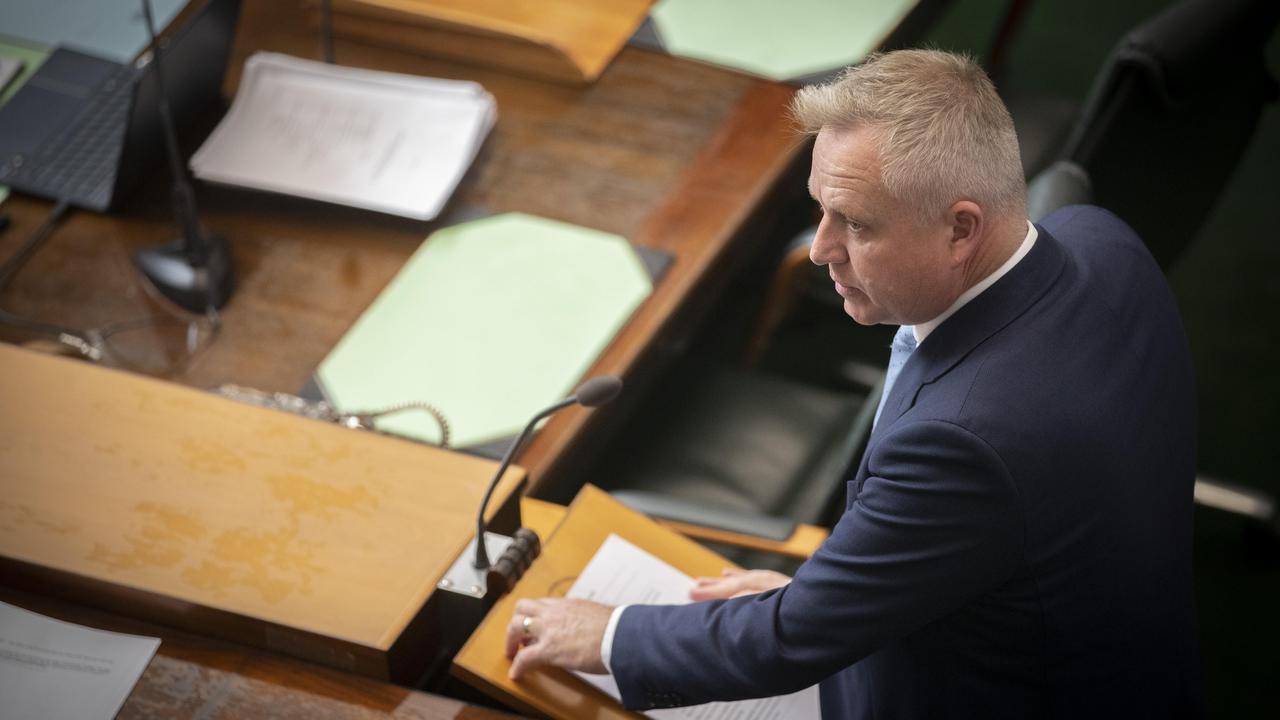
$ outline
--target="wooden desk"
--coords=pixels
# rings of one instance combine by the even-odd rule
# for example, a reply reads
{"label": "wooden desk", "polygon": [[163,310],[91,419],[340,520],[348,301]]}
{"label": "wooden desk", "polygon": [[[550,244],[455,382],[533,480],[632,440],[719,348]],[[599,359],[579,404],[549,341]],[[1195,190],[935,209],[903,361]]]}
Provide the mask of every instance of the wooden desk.
{"label": "wooden desk", "polygon": [[513,717],[503,713],[329,669],[131,619],[40,596],[0,587],[0,600],[48,616],[101,629],[162,638],[162,644],[117,716],[118,720],[165,719],[238,720],[242,718],[365,720],[400,718],[420,720],[496,720]]}
{"label": "wooden desk", "polygon": [[[345,65],[479,81],[498,99],[498,124],[451,207],[532,213],[614,233],[673,254],[676,259],[660,284],[590,371],[623,375],[631,391],[615,405],[593,412],[575,408],[553,418],[517,460],[529,470],[532,487],[542,497],[602,440],[624,411],[628,394],[636,397],[681,344],[749,246],[776,187],[802,195],[801,142],[784,116],[793,88],[635,48],[626,48],[596,83],[584,88],[570,88],[382,48],[338,41],[335,57]],[[201,187],[197,192],[205,225],[231,240],[239,286],[224,313],[224,332],[212,348],[172,380],[201,388],[232,382],[265,390],[296,392],[433,226],[340,207],[225,188]],[[130,264],[131,252],[170,239],[176,233],[162,163],[153,178],[114,215],[73,212],[0,297],[0,306],[18,315],[83,329],[161,313]],[[317,58],[320,43],[296,2],[246,0],[225,89],[233,94],[245,57],[259,49]],[[0,238],[0,257],[8,256],[43,218],[51,204],[17,195],[4,205],[14,223]],[[27,337],[0,327],[0,339],[20,340]]]}
{"label": "wooden desk", "polygon": [[[0,428],[0,585],[46,593],[381,679],[414,683],[449,646],[443,638],[465,621],[448,614],[436,586],[475,533],[474,514],[497,466],[495,462],[244,404],[155,379],[0,345],[0,377],[7,381]],[[513,532],[523,471],[512,465],[495,488],[488,510],[492,527]]]}

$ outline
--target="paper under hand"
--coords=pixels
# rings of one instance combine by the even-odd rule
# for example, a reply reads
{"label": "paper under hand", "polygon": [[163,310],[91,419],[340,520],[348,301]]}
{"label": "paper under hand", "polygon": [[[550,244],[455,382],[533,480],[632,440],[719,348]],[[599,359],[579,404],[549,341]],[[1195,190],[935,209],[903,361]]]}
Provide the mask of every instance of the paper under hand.
{"label": "paper under hand", "polygon": [[[694,585],[693,579],[675,568],[618,536],[610,534],[566,595],[571,598],[587,599],[607,605],[642,604],[685,604],[690,602],[689,592]],[[797,718],[817,718],[820,714],[818,688],[814,686],[789,695],[731,702],[717,702],[682,708],[649,711],[646,715],[659,720],[717,720],[728,718],[747,720],[789,720]],[[612,676],[576,673],[583,679],[616,699],[620,699],[620,692]]]}

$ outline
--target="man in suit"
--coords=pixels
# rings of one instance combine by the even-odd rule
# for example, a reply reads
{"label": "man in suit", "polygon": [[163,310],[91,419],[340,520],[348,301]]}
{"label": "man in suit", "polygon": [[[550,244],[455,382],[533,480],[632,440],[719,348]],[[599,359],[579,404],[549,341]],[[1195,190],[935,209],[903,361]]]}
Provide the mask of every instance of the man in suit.
{"label": "man in suit", "polygon": [[860,324],[900,324],[874,432],[848,493],[847,509],[826,542],[792,579],[754,571],[700,582],[693,605],[608,608],[581,601],[539,600],[518,602],[507,637],[514,678],[546,665],[614,674],[627,707],[643,709],[787,693],[821,682],[823,717],[1163,717],[1199,714],[1200,700],[1191,582],[1190,541],[1196,438],[1193,377],[1185,338],[1170,291],[1143,244],[1123,222],[1103,210],[1079,205],[1056,212],[1037,227],[1026,221],[1025,189],[1012,122],[984,72],[967,58],[934,51],[902,51],[873,57],[832,83],[802,90],[793,108],[802,126],[816,135],[809,189],[823,213],[810,257],[828,269],[846,312]]}

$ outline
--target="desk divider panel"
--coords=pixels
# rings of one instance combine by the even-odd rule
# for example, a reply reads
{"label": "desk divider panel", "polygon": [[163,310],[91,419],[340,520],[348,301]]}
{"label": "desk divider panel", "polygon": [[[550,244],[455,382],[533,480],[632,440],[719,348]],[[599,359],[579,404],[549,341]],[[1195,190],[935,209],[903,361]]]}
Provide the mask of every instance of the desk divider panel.
{"label": "desk divider panel", "polygon": [[[0,582],[224,639],[254,645],[381,679],[416,682],[434,653],[438,622],[430,603],[436,584],[474,533],[475,512],[496,463],[403,440],[243,404],[170,383],[0,344],[0,459]],[[525,471],[512,467],[499,484],[490,511],[500,532],[518,527],[518,495]]]}

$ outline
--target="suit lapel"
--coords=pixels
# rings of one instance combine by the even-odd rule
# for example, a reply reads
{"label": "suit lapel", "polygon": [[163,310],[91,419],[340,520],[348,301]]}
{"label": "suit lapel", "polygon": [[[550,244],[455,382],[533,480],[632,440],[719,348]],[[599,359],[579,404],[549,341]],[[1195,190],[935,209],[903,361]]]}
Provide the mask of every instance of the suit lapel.
{"label": "suit lapel", "polygon": [[977,347],[1021,315],[1046,293],[1062,271],[1066,256],[1064,249],[1047,231],[1037,225],[1038,237],[1030,252],[1003,277],[936,328],[909,358],[896,380],[872,435],[872,443],[913,406],[921,388],[945,375]]}

